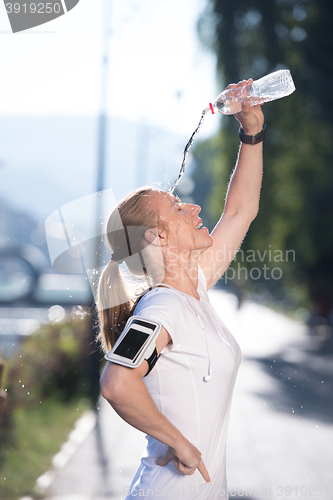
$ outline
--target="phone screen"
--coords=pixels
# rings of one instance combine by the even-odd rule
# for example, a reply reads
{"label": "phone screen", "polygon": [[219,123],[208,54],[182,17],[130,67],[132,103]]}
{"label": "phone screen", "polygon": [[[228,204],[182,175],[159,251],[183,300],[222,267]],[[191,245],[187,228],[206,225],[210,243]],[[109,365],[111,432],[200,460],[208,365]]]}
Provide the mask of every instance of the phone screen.
{"label": "phone screen", "polygon": [[133,360],[144,343],[149,336],[149,334],[130,328],[124,338],[116,349],[115,348],[114,354]]}

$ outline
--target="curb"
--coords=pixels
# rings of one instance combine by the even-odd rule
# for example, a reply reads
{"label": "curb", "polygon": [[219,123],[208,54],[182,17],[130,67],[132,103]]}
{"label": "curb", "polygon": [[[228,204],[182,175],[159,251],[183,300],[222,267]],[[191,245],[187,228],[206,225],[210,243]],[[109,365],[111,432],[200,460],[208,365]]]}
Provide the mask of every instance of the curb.
{"label": "curb", "polygon": [[[49,470],[37,478],[34,490],[38,495],[46,495],[59,470],[65,466],[75,453],[79,447],[85,440],[96,425],[97,418],[96,417],[96,413],[92,410],[86,410],[80,418],[75,423],[74,428],[70,433],[66,442],[62,445],[60,450],[52,459],[52,464]],[[33,500],[31,497],[23,497],[19,500]]]}

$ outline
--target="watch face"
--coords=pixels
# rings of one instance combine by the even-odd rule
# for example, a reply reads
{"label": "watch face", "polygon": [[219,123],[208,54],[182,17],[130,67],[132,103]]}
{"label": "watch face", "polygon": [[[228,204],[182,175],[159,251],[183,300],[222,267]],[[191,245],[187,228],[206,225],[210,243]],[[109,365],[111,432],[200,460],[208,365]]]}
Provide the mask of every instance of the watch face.
{"label": "watch face", "polygon": [[138,353],[145,342],[150,335],[138,330],[131,328],[129,330],[114,352],[114,354],[121,356],[130,360],[133,360]]}

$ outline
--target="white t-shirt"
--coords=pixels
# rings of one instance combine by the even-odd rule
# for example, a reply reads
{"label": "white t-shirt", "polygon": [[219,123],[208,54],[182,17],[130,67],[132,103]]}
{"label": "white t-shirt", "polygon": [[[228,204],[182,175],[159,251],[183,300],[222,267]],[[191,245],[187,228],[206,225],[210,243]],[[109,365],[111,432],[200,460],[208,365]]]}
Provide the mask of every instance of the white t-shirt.
{"label": "white t-shirt", "polygon": [[[176,470],[172,462],[164,466],[157,466],[156,460],[165,454],[168,447],[147,434],[147,449],[140,466],[124,498],[165,498],[194,500],[215,499],[227,499],[226,466],[226,441],[231,402],[234,385],[241,358],[240,348],[211,305],[209,301],[204,273],[199,265],[199,279],[198,290],[200,300],[170,287],[157,287],[146,294],[137,305],[134,314],[147,319],[160,322],[168,332],[173,342],[164,348],[153,370],[143,379],[156,406],[181,433],[201,451],[203,461],[210,475],[211,483],[206,483],[197,469],[193,475],[183,475]],[[202,380],[207,373],[210,361],[212,378],[208,383]]]}

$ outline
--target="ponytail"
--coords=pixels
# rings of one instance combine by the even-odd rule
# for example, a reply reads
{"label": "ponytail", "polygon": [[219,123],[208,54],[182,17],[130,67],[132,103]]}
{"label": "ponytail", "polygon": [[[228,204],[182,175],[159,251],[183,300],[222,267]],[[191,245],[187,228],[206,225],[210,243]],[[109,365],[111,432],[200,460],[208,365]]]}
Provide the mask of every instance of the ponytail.
{"label": "ponytail", "polygon": [[[146,257],[144,265],[141,252],[148,246],[144,237],[145,229],[158,227],[159,219],[156,208],[150,202],[150,196],[153,189],[148,187],[136,190],[122,201],[111,214],[108,220],[106,236],[113,253],[113,258],[103,271],[99,280],[97,305],[99,317],[99,331],[97,339],[104,351],[108,352],[113,346],[123,330],[128,319],[132,314],[140,296],[146,291],[157,278],[158,274],[156,267],[160,269],[163,264],[154,257],[150,261]],[[115,253],[119,262],[124,260],[131,274],[135,276],[144,276],[146,280],[146,290],[141,289],[140,293],[134,293],[130,291],[123,277],[118,263],[115,259]]]}
{"label": "ponytail", "polygon": [[133,302],[130,297],[125,283],[121,275],[118,262],[111,260],[109,264],[105,267],[99,280],[98,301],[99,320],[100,326],[97,340],[105,352],[109,352],[115,343],[123,329],[128,319],[132,314]]}

